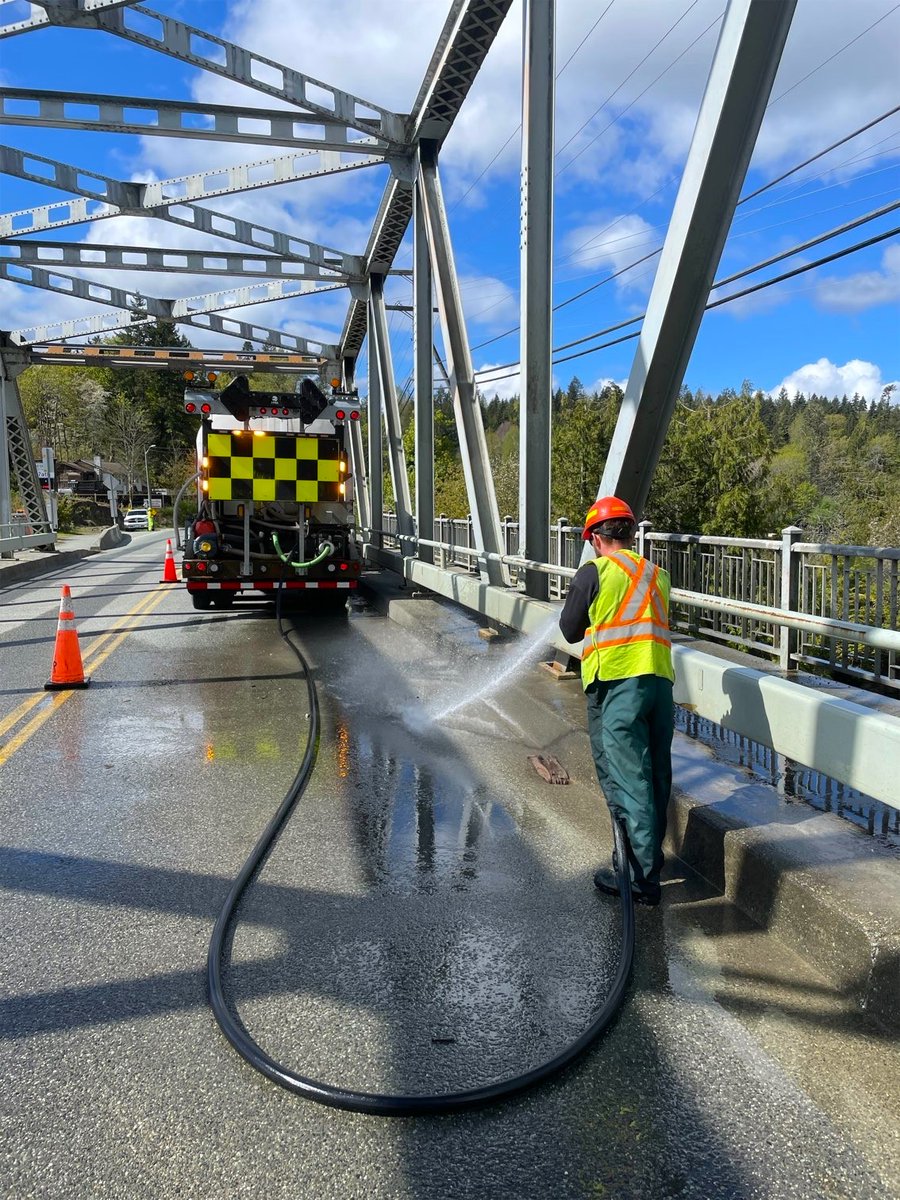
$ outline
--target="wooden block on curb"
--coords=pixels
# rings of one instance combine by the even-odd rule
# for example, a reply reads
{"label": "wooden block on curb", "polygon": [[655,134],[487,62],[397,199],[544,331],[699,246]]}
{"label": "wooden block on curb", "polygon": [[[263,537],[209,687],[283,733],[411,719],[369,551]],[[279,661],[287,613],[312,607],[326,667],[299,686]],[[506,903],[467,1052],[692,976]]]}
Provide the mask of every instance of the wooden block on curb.
{"label": "wooden block on curb", "polygon": [[490,628],[479,628],[477,632],[480,638],[487,641],[491,641],[501,636],[497,630]]}
{"label": "wooden block on curb", "polygon": [[553,784],[570,784],[570,777],[567,771],[553,755],[539,755],[528,755],[528,760],[539,775],[547,782]]}
{"label": "wooden block on curb", "polygon": [[555,660],[550,662],[541,662],[540,666],[559,681],[573,679],[578,677],[577,673],[567,669],[560,663]]}

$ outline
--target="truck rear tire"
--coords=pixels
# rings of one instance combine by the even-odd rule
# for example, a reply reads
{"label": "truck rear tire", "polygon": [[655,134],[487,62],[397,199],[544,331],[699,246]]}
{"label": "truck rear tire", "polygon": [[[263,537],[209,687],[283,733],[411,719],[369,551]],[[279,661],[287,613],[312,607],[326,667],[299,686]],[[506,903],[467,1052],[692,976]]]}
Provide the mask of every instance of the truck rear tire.
{"label": "truck rear tire", "polygon": [[193,607],[198,610],[208,610],[212,608],[213,604],[213,597],[206,592],[192,592],[191,597]]}

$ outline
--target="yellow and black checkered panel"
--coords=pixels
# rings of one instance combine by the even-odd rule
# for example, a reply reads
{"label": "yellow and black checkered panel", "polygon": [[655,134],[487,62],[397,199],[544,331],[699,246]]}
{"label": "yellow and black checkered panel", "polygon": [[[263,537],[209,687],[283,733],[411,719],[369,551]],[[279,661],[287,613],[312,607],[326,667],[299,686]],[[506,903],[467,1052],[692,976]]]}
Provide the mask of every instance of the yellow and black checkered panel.
{"label": "yellow and black checkered panel", "polygon": [[309,503],[340,500],[340,447],[337,438],[309,436],[302,437],[235,431],[231,432],[210,432],[207,439],[207,466],[204,473],[208,485],[206,493],[210,500],[243,500]]}

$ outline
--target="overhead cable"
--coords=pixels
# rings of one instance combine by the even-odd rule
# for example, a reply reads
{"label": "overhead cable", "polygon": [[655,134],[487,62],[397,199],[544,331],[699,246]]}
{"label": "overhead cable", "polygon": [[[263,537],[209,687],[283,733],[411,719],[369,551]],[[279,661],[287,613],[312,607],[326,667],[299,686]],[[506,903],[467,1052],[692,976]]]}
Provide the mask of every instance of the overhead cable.
{"label": "overhead cable", "polygon": [[603,102],[555,153],[557,158],[608,104],[641,67],[655,52],[697,4],[700,0],[692,0],[692,2],[682,14],[657,41],[640,61],[625,78]]}
{"label": "overhead cable", "polygon": [[900,112],[900,104],[822,150],[778,176],[761,187],[741,198],[739,204],[745,203],[773,187],[830,152],[863,133],[888,118]]}
{"label": "overhead cable", "polygon": [[[449,211],[453,211],[471,192],[500,157],[510,143],[522,129],[521,121],[504,142],[489,162],[461,196],[454,203]],[[558,80],[613,6],[616,0],[609,0],[607,6],[595,21],[563,65],[556,74],[555,78]]]}
{"label": "overhead cable", "polygon": [[[883,241],[900,233],[899,226],[809,263],[707,304],[704,311],[720,306],[829,263]],[[854,221],[799,245],[714,283],[710,290],[718,289],[805,250],[900,208],[900,199]],[[628,320],[554,348],[553,354],[644,319],[646,312]],[[638,336],[638,331],[626,336],[557,360],[553,359],[554,364],[592,353]],[[508,375],[482,380],[487,385],[519,374],[520,362],[512,362],[491,368],[489,372],[515,367]],[[476,372],[476,380],[483,372]]]}
{"label": "overhead cable", "polygon": [[770,101],[767,108],[774,105],[845,51],[900,8],[900,3],[898,3],[855,37],[843,45],[828,58]]}
{"label": "overhead cable", "polygon": [[[737,208],[772,188],[789,176],[838,147],[900,111],[899,105],[862,126],[781,175],[770,181],[738,201]],[[650,258],[661,252],[663,246],[659,246],[653,251],[598,281],[572,296],[560,302],[553,307],[554,312],[612,281],[645,262]],[[471,350],[476,350],[499,341],[519,331],[520,326],[517,325],[501,333],[472,346]],[[574,251],[586,248],[591,242],[596,240],[601,235],[594,235]],[[611,228],[630,214],[626,214],[607,226],[601,233]],[[818,191],[827,190],[834,185],[828,185]],[[642,204],[653,196],[645,198]],[[778,200],[778,204],[787,202]],[[759,209],[754,212],[762,211]]]}

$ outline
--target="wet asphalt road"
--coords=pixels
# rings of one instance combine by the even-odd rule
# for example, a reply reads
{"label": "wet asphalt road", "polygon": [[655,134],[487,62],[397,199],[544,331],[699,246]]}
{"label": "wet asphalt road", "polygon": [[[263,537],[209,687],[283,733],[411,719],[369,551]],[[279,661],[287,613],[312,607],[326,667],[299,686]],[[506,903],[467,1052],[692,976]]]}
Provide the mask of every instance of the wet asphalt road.
{"label": "wet asphalt road", "polygon": [[[638,953],[633,985],[618,1023],[587,1057],[557,1080],[495,1107],[455,1116],[390,1121],[317,1107],[273,1086],[239,1060],[220,1034],[205,1002],[205,954],[212,925],[232,879],[293,778],[307,738],[305,686],[266,605],[196,614],[181,588],[159,589],[163,538],[147,534],[125,549],[88,560],[67,573],[92,686],[58,701],[40,694],[52,654],[60,579],[47,577],[0,591],[0,1087],[0,1193],[10,1197],[620,1197],[624,1198],[885,1197],[897,1195],[896,1048],[840,1006],[815,974],[697,882],[670,872],[663,912],[638,911]],[[575,696],[541,674],[521,647],[485,646],[464,617],[452,654],[354,603],[348,615],[309,610],[291,616],[319,686],[323,723],[316,775],[241,910],[225,985],[249,1031],[271,1055],[306,1075],[370,1091],[436,1091],[471,1086],[534,1066],[579,1033],[603,998],[618,955],[618,909],[590,887],[592,869],[609,848]],[[541,783],[525,759],[539,749],[557,754],[574,776],[567,789]]]}

